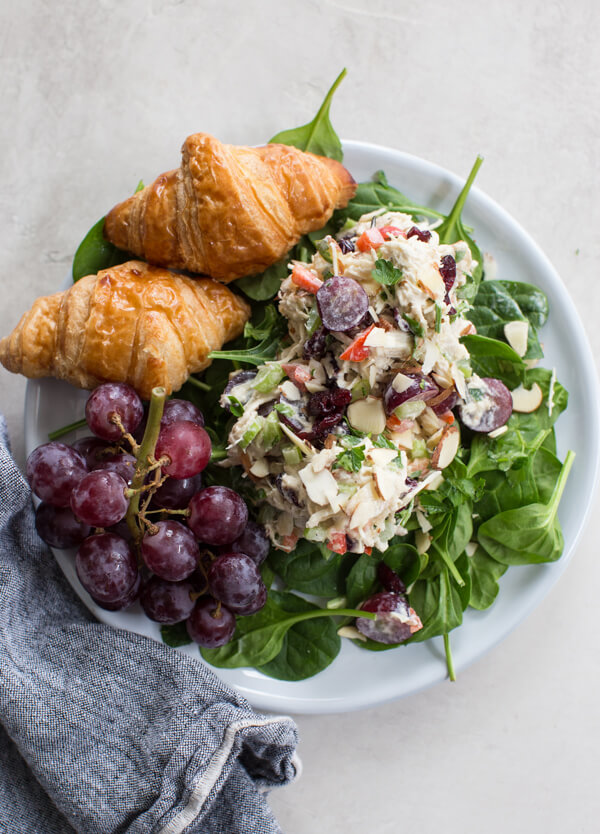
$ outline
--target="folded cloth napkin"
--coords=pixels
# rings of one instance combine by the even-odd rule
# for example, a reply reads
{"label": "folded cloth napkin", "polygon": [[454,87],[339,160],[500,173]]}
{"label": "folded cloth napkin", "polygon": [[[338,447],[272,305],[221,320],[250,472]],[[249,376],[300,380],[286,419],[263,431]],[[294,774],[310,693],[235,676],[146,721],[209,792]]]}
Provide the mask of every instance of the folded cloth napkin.
{"label": "folded cloth napkin", "polygon": [[266,802],[265,790],[291,782],[298,770],[296,729],[290,718],[258,715],[242,697],[226,686],[203,664],[153,640],[97,623],[69,587],[50,552],[36,535],[30,490],[10,455],[4,418],[0,418],[0,832],[15,834],[106,834],[116,832],[131,834],[273,834],[281,831]]}

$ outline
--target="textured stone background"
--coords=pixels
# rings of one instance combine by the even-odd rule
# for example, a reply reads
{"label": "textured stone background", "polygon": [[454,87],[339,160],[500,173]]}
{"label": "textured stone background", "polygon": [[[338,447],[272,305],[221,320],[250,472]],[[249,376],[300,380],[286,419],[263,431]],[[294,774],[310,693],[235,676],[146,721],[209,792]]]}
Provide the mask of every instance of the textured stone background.
{"label": "textured stone background", "polygon": [[[67,274],[75,247],[92,223],[139,182],[178,164],[178,150],[186,134],[203,129],[231,142],[260,143],[280,129],[301,123],[313,115],[326,88],[344,65],[348,73],[331,112],[339,135],[402,148],[465,175],[478,151],[486,157],[477,183],[524,225],[556,266],[577,305],[596,355],[600,352],[599,203],[600,7],[593,1],[442,0],[299,0],[258,2],[146,0],[49,3],[43,0],[0,3],[0,171],[0,236],[2,296],[0,334],[6,334],[37,296],[57,290]],[[565,576],[546,600],[510,638],[461,675],[459,681],[383,707],[351,715],[299,718],[305,772],[299,783],[271,797],[286,834],[387,832],[525,834],[596,831],[600,800],[597,788],[598,686],[600,682],[597,603],[600,575],[595,525],[590,525]],[[25,382],[1,369],[0,409],[7,415],[17,457],[23,461],[22,414]]]}

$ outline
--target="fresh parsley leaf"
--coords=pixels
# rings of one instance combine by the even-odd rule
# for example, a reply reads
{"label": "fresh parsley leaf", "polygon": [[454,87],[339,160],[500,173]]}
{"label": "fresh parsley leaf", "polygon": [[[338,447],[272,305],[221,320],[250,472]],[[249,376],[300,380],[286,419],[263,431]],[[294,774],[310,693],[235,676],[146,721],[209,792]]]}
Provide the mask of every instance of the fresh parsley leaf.
{"label": "fresh parsley leaf", "polygon": [[232,414],[237,417],[241,417],[244,412],[244,407],[240,401],[234,396],[228,395],[229,406]]}
{"label": "fresh parsley leaf", "polygon": [[386,286],[394,286],[404,278],[401,270],[395,267],[391,261],[384,259],[378,259],[372,272],[372,277],[380,284]]}
{"label": "fresh parsley leaf", "polygon": [[365,458],[364,446],[352,446],[337,456],[332,468],[342,468],[351,472],[356,472],[360,471],[362,463]]}
{"label": "fresh parsley leaf", "polygon": [[425,332],[423,326],[415,319],[405,313],[402,313],[402,317],[408,325],[413,335],[420,337],[425,337]]}

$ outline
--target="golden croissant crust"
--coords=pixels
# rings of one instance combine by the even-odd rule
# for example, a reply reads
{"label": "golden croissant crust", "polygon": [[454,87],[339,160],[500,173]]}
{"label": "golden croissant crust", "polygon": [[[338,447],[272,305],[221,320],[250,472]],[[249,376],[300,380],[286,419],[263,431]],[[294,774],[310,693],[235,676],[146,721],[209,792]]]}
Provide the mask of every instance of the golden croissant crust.
{"label": "golden croissant crust", "polygon": [[227,282],[246,275],[258,273],[284,256],[304,233],[323,228],[335,208],[344,207],[355,193],[356,183],[341,163],[281,144],[272,144],[256,148],[226,145],[209,135],[198,133],[187,138],[183,146],[181,168],[159,176],[153,183],[112,209],[106,217],[104,235],[115,245],[155,264],[207,274],[218,280]]}
{"label": "golden croissant crust", "polygon": [[92,388],[105,381],[130,383],[144,399],[149,399],[153,386],[163,386],[169,393],[179,389],[191,373],[199,372],[209,365],[208,354],[241,333],[249,315],[248,305],[226,287],[208,278],[191,279],[135,260],[83,278],[63,292],[36,300],[31,310],[25,313],[11,335],[0,340],[0,362],[9,370],[30,377],[53,376],[83,388]]}

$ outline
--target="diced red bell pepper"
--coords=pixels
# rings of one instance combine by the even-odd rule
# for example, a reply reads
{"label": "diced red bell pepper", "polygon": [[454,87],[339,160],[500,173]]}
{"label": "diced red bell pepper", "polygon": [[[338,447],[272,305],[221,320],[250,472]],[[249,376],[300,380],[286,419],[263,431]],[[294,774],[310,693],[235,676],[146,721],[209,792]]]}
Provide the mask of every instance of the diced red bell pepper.
{"label": "diced red bell pepper", "polygon": [[373,548],[369,546],[366,546],[364,549],[364,553],[367,555],[371,555],[372,553]]}
{"label": "diced red bell pepper", "polygon": [[369,355],[369,348],[364,344],[368,336],[376,325],[372,324],[369,328],[361,333],[357,337],[344,351],[340,356],[340,359],[357,362],[364,361]]}
{"label": "diced red bell pepper", "polygon": [[386,241],[390,240],[391,238],[400,236],[406,239],[406,232],[399,228],[392,225],[387,225],[379,228],[379,230]]}
{"label": "diced red bell pepper", "polygon": [[346,535],[340,532],[336,532],[331,534],[331,536],[327,543],[327,547],[334,552],[343,555],[347,550],[347,544]]}
{"label": "diced red bell pepper", "polygon": [[309,270],[305,267],[299,264],[295,264],[292,270],[291,278],[293,283],[299,287],[311,293],[315,294],[322,285],[323,282]]}
{"label": "diced red bell pepper", "polygon": [[363,232],[356,242],[356,248],[362,252],[366,252],[372,249],[378,249],[386,241],[380,230],[376,226]]}
{"label": "diced red bell pepper", "polygon": [[400,419],[393,414],[392,414],[387,417],[386,423],[386,427],[390,430],[394,432],[403,432],[413,427],[414,425],[414,420],[408,419]]}
{"label": "diced red bell pepper", "polygon": [[296,534],[292,534],[283,537],[278,545],[275,545],[280,549],[286,552],[290,552],[294,549],[300,537]]}
{"label": "diced red bell pepper", "polygon": [[282,369],[300,390],[305,390],[306,383],[311,380],[311,373],[309,369],[304,366],[291,363],[290,365],[285,363],[281,365]]}

